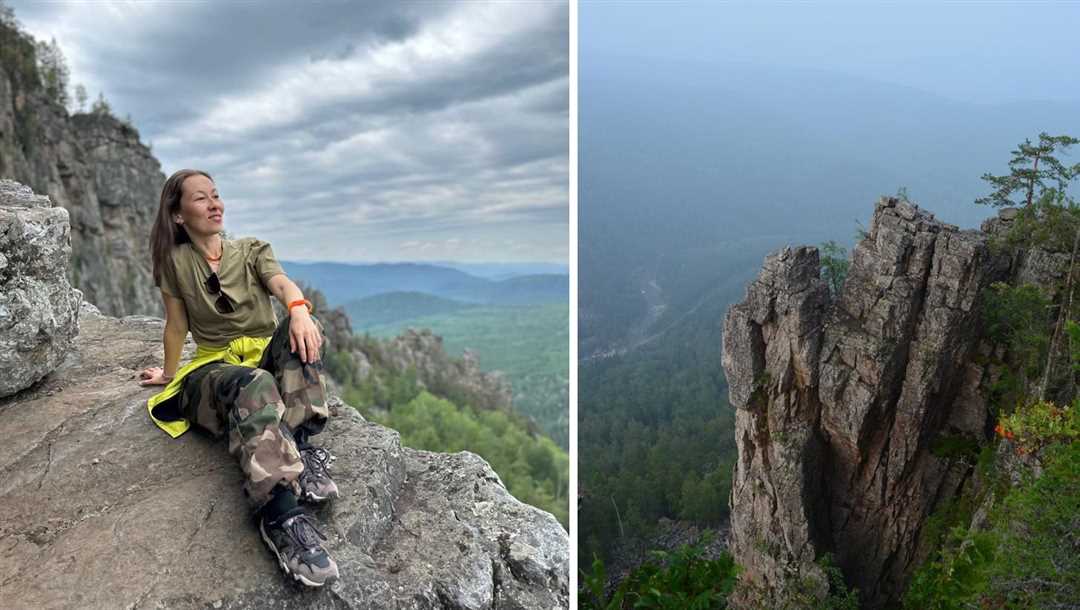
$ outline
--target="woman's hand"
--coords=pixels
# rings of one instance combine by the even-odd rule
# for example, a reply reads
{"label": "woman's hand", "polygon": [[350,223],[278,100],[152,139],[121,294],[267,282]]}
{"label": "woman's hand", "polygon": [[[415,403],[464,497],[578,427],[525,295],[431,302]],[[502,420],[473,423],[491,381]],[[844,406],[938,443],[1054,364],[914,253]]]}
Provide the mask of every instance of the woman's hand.
{"label": "woman's hand", "polygon": [[290,313],[290,352],[297,353],[302,363],[312,363],[319,360],[319,353],[322,342],[322,335],[306,308],[297,306]]}
{"label": "woman's hand", "polygon": [[140,385],[144,386],[153,385],[166,385],[172,381],[172,377],[166,379],[163,375],[163,369],[160,367],[151,367],[143,370],[140,374],[142,381],[140,381]]}

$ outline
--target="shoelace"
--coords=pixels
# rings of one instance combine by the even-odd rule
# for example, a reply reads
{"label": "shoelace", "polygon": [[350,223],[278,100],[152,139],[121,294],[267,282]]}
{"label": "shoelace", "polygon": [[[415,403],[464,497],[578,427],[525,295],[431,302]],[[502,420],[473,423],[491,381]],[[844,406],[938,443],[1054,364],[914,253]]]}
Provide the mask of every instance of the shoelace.
{"label": "shoelace", "polygon": [[301,459],[304,465],[304,471],[309,473],[314,476],[319,476],[326,475],[330,465],[334,458],[326,449],[309,445],[301,448],[300,451]]}
{"label": "shoelace", "polygon": [[283,530],[288,534],[290,538],[296,542],[306,550],[312,550],[320,547],[319,540],[326,541],[326,537],[315,525],[310,516],[305,513],[301,513],[284,522],[282,525]]}

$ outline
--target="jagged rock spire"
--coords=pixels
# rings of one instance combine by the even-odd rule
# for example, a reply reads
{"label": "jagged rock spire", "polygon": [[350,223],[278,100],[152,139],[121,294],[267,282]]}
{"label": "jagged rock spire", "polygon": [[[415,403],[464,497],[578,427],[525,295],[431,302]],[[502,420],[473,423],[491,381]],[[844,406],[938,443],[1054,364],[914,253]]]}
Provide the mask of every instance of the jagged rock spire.
{"label": "jagged rock spire", "polygon": [[770,256],[742,302],[730,308],[724,324],[723,364],[730,384],[730,400],[737,409],[736,428],[738,456],[731,499],[731,549],[738,562],[746,567],[743,589],[734,602],[749,605],[751,584],[767,599],[778,600],[792,580],[802,578],[824,590],[824,575],[815,560],[832,552],[850,585],[858,587],[867,607],[880,607],[899,598],[913,569],[928,553],[919,539],[927,518],[940,503],[956,495],[970,473],[931,453],[931,444],[944,433],[983,440],[987,433],[987,396],[991,370],[979,353],[986,350],[977,303],[981,290],[1009,276],[1009,257],[992,253],[985,232],[958,230],[909,203],[885,197],[877,205],[868,236],[855,246],[850,272],[836,301],[830,302],[815,248],[786,249]]}

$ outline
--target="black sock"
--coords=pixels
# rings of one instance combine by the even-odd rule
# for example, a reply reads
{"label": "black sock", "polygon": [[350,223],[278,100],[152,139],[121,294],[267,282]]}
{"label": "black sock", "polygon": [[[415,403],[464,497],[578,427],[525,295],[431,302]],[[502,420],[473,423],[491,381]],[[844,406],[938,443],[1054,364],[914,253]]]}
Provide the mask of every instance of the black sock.
{"label": "black sock", "polygon": [[309,431],[302,425],[293,431],[293,437],[298,448],[302,448],[308,446],[309,442]]}
{"label": "black sock", "polygon": [[297,498],[292,488],[279,485],[274,488],[274,494],[270,500],[259,510],[260,515],[268,521],[275,521],[281,516],[297,508],[298,504]]}

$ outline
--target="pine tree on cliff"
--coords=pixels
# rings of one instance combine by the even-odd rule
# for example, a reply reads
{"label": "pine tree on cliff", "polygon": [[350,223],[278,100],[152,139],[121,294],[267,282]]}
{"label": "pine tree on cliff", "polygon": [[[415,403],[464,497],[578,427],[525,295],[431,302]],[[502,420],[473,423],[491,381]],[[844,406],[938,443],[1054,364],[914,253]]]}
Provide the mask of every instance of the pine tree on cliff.
{"label": "pine tree on cliff", "polygon": [[[1080,143],[1080,139],[1066,135],[1052,136],[1042,131],[1037,145],[1027,139],[1012,152],[1013,156],[1009,163],[1010,171],[1009,175],[997,176],[987,173],[981,177],[996,188],[990,195],[977,199],[976,203],[997,206],[1020,206],[1011,198],[1017,195],[1023,196],[1024,216],[1042,226],[1043,231],[1032,231],[1033,225],[1018,225],[1015,229],[1023,229],[1029,235],[1046,235],[1042,239],[1035,237],[1029,245],[1047,245],[1039,241],[1053,241],[1056,234],[1064,233],[1072,238],[1071,254],[1066,275],[1064,295],[1051,336],[1041,380],[1038,387],[1038,399],[1044,401],[1060,350],[1059,346],[1071,319],[1074,303],[1076,262],[1080,251],[1080,224],[1074,200],[1069,194],[1069,186],[1080,174],[1080,163],[1068,166],[1056,157],[1054,153],[1065,153],[1073,145]],[[1067,352],[1072,353],[1071,337]]]}
{"label": "pine tree on cliff", "polygon": [[[1054,152],[1066,152],[1070,146],[1080,143],[1080,139],[1065,135],[1051,136],[1042,131],[1036,145],[1027,139],[1012,152],[1013,156],[1009,163],[1010,174],[998,176],[987,173],[981,177],[996,188],[990,195],[976,199],[976,203],[1002,207],[1018,207],[1022,204],[1027,208],[1050,191],[1061,197],[1065,196],[1069,183],[1080,174],[1080,164],[1066,165],[1054,156]],[[1018,193],[1022,198],[1019,202],[1011,199]]]}

